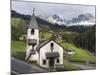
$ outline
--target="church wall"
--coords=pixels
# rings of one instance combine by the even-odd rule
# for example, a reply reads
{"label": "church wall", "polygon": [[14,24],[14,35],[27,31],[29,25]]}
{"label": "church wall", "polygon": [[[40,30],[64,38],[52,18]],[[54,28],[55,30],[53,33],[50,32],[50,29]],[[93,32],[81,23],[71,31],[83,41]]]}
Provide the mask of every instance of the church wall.
{"label": "church wall", "polygon": [[[34,34],[31,34],[31,30],[33,29],[28,29],[27,38],[28,39],[36,39],[37,41],[37,43],[34,47],[35,50],[36,46],[40,45],[39,44],[39,30],[38,29],[34,29]],[[34,60],[32,61],[37,60],[38,60],[38,53],[36,51],[36,54],[32,55],[29,60],[31,61]],[[30,44],[29,46],[27,42],[27,46],[26,57],[28,57],[30,53],[30,51],[32,48],[32,46]]]}
{"label": "church wall", "polygon": [[[63,48],[53,41],[50,41],[50,42],[46,44],[46,45],[41,48],[40,49],[40,66],[47,68],[49,68],[49,60],[46,59],[45,53],[47,52],[51,52],[50,43],[54,43],[54,48],[53,52],[59,52],[60,56],[59,58],[60,62],[61,63],[56,63],[56,60],[58,59],[53,60],[55,61],[55,65],[63,64]],[[47,60],[47,61],[46,65],[43,65],[43,60]]]}
{"label": "church wall", "polygon": [[38,63],[38,53],[36,51],[36,54],[32,55],[29,60],[32,61],[37,61]]}

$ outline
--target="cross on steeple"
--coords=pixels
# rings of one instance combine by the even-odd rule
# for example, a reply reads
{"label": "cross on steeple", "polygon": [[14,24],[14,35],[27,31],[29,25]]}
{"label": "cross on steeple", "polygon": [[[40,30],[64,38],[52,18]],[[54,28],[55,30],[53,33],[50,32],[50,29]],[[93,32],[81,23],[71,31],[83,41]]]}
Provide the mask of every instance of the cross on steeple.
{"label": "cross on steeple", "polygon": [[35,12],[35,8],[33,8],[33,14]]}
{"label": "cross on steeple", "polygon": [[29,24],[28,28],[33,29],[38,29],[37,21],[36,20],[35,14],[34,11],[35,13],[35,8],[33,8],[33,14],[31,18],[30,24]]}

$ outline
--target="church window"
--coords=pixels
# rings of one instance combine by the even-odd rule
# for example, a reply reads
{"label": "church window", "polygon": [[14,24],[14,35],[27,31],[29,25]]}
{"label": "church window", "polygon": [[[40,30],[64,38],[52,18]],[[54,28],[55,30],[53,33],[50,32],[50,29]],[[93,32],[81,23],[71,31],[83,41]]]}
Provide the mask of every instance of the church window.
{"label": "church window", "polygon": [[43,60],[43,65],[46,65],[46,60]]}
{"label": "church window", "polygon": [[50,44],[51,48],[51,52],[54,48],[54,43],[52,43]]}
{"label": "church window", "polygon": [[59,57],[56,62],[59,63],[60,62]]}
{"label": "church window", "polygon": [[33,34],[34,36],[34,32],[35,32],[33,28],[31,31],[32,36]]}

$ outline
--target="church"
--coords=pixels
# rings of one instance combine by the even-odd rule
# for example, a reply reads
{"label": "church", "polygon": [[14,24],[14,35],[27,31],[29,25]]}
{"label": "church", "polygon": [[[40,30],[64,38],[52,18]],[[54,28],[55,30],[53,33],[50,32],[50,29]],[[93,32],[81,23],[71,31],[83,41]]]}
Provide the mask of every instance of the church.
{"label": "church", "polygon": [[39,29],[37,21],[35,17],[34,11],[33,14],[31,18],[31,20],[28,26],[27,33],[27,43],[26,56],[26,60],[29,61],[36,61],[38,65],[44,68],[50,69],[49,68],[55,69],[57,67],[63,66],[63,52],[64,48],[58,43],[54,40],[50,39],[41,43],[39,41]]}

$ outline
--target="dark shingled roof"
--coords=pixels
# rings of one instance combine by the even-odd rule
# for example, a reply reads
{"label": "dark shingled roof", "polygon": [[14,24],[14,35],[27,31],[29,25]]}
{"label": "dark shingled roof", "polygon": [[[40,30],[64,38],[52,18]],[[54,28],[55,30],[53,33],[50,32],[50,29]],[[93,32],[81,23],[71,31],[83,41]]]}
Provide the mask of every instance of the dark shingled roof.
{"label": "dark shingled roof", "polygon": [[30,29],[37,29],[38,27],[37,22],[35,16],[35,14],[33,13],[30,23],[28,27]]}
{"label": "dark shingled roof", "polygon": [[47,59],[52,58],[56,58],[60,56],[59,53],[60,52],[48,52],[45,54]]}
{"label": "dark shingled roof", "polygon": [[28,39],[28,44],[30,45],[32,45],[35,44],[33,45],[37,44],[37,40],[35,39]]}

